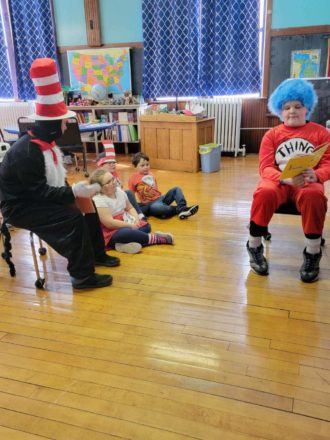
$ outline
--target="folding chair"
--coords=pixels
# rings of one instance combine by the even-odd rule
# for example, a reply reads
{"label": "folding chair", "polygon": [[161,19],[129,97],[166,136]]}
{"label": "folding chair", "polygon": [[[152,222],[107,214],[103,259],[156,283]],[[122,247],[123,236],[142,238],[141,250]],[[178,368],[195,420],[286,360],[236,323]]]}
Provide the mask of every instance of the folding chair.
{"label": "folding chair", "polygon": [[70,118],[67,122],[67,128],[60,138],[56,140],[56,143],[63,152],[67,152],[73,154],[76,162],[76,171],[79,171],[78,162],[77,163],[76,153],[82,153],[83,157],[83,170],[85,177],[88,177],[89,175],[87,168],[87,155],[86,144],[82,140],[78,122],[76,118]]}
{"label": "folding chair", "polygon": [[[3,248],[3,252],[1,254],[2,257],[6,262],[9,268],[9,272],[11,277],[15,277],[16,273],[16,269],[14,264],[11,259],[12,259],[12,254],[11,252],[12,248],[11,239],[11,235],[7,225],[4,221],[1,225],[0,232],[1,240]],[[41,276],[39,268],[38,261],[35,248],[34,239],[34,234],[31,232],[29,232],[30,236],[30,242],[32,255],[36,276],[35,287],[42,289],[44,286],[46,279]],[[44,256],[47,252],[46,248],[44,247],[42,241],[38,236],[39,242],[39,247],[38,251],[40,256]],[[45,266],[45,262],[42,260],[44,276],[45,278],[46,271]]]}
{"label": "folding chair", "polygon": [[0,139],[1,143],[4,143],[11,146],[12,144],[16,142],[16,138],[15,140],[12,140],[6,139],[4,135],[2,130],[0,128]]}
{"label": "folding chair", "polygon": [[[295,204],[292,200],[292,202],[288,202],[281,205],[279,207],[275,212],[276,214],[295,215],[301,215],[301,214],[297,209]],[[272,236],[272,234],[268,231],[266,232],[268,233],[263,236],[264,240],[269,241],[271,240]],[[321,241],[321,246],[325,246],[325,240],[322,236]]]}

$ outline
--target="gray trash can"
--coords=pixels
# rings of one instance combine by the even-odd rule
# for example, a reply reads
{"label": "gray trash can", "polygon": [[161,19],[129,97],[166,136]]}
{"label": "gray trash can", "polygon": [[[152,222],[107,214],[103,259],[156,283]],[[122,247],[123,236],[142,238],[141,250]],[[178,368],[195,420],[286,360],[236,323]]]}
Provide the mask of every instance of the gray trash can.
{"label": "gray trash can", "polygon": [[207,173],[216,172],[220,170],[221,150],[221,145],[214,143],[210,143],[208,144],[200,145],[199,150],[201,161],[201,171]]}

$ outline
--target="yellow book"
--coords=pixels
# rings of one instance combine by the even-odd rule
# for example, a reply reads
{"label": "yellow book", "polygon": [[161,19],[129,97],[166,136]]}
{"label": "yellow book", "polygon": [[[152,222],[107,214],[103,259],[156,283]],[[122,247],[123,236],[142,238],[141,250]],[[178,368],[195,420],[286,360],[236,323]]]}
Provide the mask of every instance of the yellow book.
{"label": "yellow book", "polygon": [[297,156],[289,159],[284,169],[281,174],[280,179],[283,180],[288,178],[292,178],[304,172],[308,168],[314,168],[318,164],[321,159],[323,155],[330,145],[330,141],[328,143],[320,147],[310,154],[302,156]]}

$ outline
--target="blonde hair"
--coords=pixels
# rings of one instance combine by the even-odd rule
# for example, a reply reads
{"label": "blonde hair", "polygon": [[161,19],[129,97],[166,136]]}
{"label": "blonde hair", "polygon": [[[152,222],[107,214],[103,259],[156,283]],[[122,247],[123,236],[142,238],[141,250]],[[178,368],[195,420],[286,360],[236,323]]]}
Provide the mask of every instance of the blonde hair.
{"label": "blonde hair", "polygon": [[112,174],[110,172],[102,168],[98,168],[92,173],[89,179],[90,184],[97,183],[102,185],[102,180],[105,174],[110,173],[108,174]]}

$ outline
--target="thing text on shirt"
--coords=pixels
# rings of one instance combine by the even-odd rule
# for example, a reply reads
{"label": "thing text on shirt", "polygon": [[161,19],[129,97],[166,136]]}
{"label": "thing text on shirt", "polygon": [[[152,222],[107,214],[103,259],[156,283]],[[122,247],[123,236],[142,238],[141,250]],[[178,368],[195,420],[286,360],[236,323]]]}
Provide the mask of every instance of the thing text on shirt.
{"label": "thing text on shirt", "polygon": [[302,138],[292,138],[285,141],[280,144],[276,150],[275,159],[276,164],[282,169],[284,164],[288,161],[289,158],[294,157],[298,155],[303,155],[310,154],[315,151],[315,146],[307,140]]}

